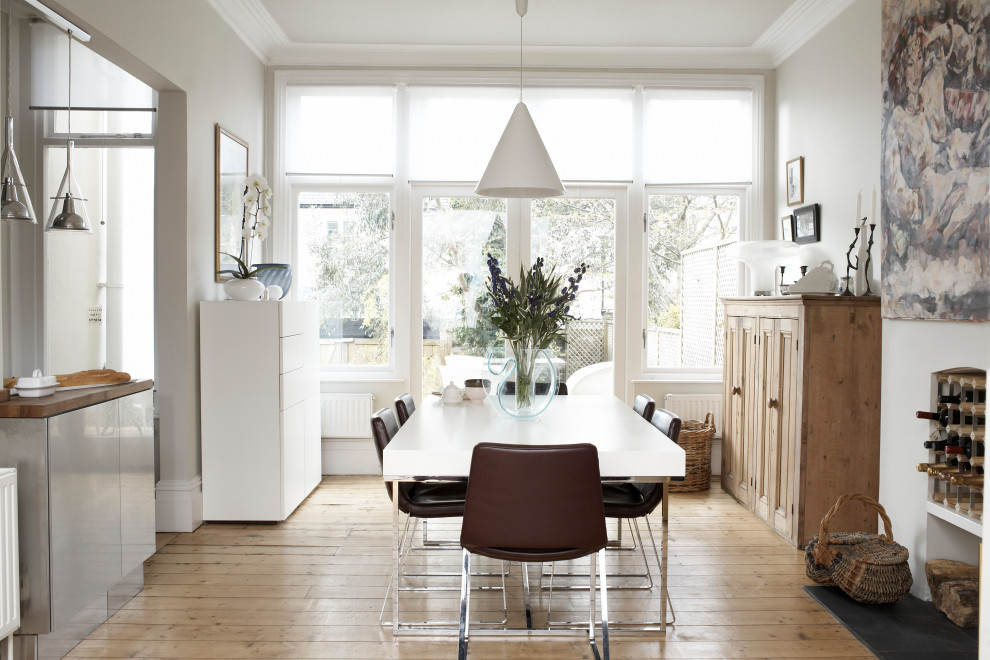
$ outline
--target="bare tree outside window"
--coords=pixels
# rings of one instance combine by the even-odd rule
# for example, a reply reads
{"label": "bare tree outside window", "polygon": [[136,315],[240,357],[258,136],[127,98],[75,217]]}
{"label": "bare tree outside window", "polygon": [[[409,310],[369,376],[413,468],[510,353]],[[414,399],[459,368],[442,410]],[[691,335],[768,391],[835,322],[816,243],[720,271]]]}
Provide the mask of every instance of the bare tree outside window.
{"label": "bare tree outside window", "polygon": [[736,195],[714,194],[675,194],[650,194],[648,220],[648,314],[647,365],[653,367],[712,367],[721,365],[720,336],[721,317],[719,296],[735,293],[736,270],[722,256],[722,248],[738,239],[740,197]]}

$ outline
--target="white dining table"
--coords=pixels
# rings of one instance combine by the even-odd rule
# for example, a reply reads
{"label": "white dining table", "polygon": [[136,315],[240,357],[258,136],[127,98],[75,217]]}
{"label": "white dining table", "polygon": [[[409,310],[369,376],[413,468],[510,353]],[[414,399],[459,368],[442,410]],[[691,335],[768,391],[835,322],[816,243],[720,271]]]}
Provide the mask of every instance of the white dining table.
{"label": "white dining table", "polygon": [[[399,585],[400,538],[397,488],[400,482],[468,479],[474,445],[483,442],[529,445],[563,444],[586,442],[594,444],[598,450],[600,473],[603,480],[651,483],[663,483],[674,477],[685,475],[685,452],[617,397],[610,395],[571,395],[554,397],[546,411],[536,419],[518,419],[505,416],[492,400],[474,402],[466,400],[454,405],[441,404],[438,397],[429,396],[422,402],[383,451],[383,479],[393,482],[393,552],[392,585]],[[661,631],[665,630],[666,612],[667,498],[665,493],[662,504],[661,555]],[[392,632],[399,635],[399,591],[392,589]]]}

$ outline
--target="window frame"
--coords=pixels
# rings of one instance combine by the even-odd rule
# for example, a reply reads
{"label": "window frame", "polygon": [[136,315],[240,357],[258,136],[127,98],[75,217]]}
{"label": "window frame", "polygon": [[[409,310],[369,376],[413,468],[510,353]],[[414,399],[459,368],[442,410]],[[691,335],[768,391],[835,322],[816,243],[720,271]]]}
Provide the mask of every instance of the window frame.
{"label": "window frame", "polygon": [[[643,266],[641,276],[641,283],[644,293],[640,301],[640,312],[643,323],[643,340],[640,345],[639,354],[640,373],[651,375],[657,379],[679,381],[721,381],[723,366],[701,367],[686,367],[652,366],[648,365],[648,352],[646,344],[646,337],[650,328],[648,310],[649,278],[648,260],[649,236],[648,218],[649,208],[649,198],[654,195],[738,195],[740,199],[739,212],[739,229],[737,241],[743,241],[743,229],[749,221],[749,209],[752,184],[711,184],[707,185],[657,184],[644,185],[643,193],[644,223],[641,255]],[[741,263],[737,265],[737,295],[741,295],[745,284],[743,267]]]}
{"label": "window frame", "polygon": [[[381,380],[401,377],[400,372],[402,345],[400,340],[401,324],[397,324],[397,272],[398,266],[397,251],[395,200],[394,186],[390,183],[382,182],[376,183],[369,181],[349,183],[328,180],[314,181],[312,177],[291,177],[288,199],[291,203],[291,221],[287,230],[289,243],[288,264],[299,264],[299,194],[315,192],[338,193],[383,193],[389,196],[389,206],[392,220],[389,232],[389,315],[390,343],[388,364],[369,366],[343,365],[320,365],[321,380],[346,380],[351,381],[364,379]],[[298,284],[290,292],[289,299],[300,300]],[[304,183],[298,179],[308,179]]]}
{"label": "window frame", "polygon": [[[632,396],[639,382],[721,382],[720,369],[679,368],[676,372],[646,369],[640,334],[646,327],[645,302],[645,232],[635,230],[644,226],[645,182],[643,172],[644,105],[647,92],[659,88],[748,90],[752,95],[752,180],[748,182],[746,199],[747,219],[741,222],[739,240],[758,240],[774,228],[764,201],[773,197],[774,165],[769,161],[771,126],[767,125],[766,94],[767,77],[765,73],[702,72],[670,73],[658,70],[616,71],[560,71],[535,69],[526,75],[526,87],[631,87],[634,91],[633,114],[633,178],[627,181],[563,181],[568,190],[582,186],[626,186],[624,217],[617,209],[616,260],[625,259],[625,264],[617,268],[617,290],[615,340],[615,394],[626,399]],[[446,86],[450,85],[483,86],[499,85],[518,88],[518,74],[501,70],[465,69],[273,69],[268,111],[273,118],[266,126],[267,143],[273,147],[266,155],[266,168],[271,174],[276,200],[273,239],[266,247],[266,254],[271,261],[290,261],[286,253],[291,215],[288,205],[289,183],[284,164],[285,89],[291,85],[394,85],[396,91],[395,134],[395,170],[390,180],[393,190],[392,202],[396,217],[393,235],[396,247],[394,276],[399,274],[402,291],[393,288],[393,297],[398,297],[392,322],[395,332],[395,368],[393,374],[354,373],[349,381],[396,382],[413,391],[419,384],[421,363],[415,357],[421,339],[415,329],[413,264],[420,256],[411,200],[416,186],[439,186],[450,191],[444,194],[472,194],[476,181],[412,181],[408,174],[408,139],[406,131],[407,85]],[[509,267],[518,270],[521,254],[529,254],[528,200],[509,200],[509,218],[515,205],[525,216],[518,250],[513,243],[511,219],[507,228]],[[625,288],[625,295],[619,298],[619,285]]]}

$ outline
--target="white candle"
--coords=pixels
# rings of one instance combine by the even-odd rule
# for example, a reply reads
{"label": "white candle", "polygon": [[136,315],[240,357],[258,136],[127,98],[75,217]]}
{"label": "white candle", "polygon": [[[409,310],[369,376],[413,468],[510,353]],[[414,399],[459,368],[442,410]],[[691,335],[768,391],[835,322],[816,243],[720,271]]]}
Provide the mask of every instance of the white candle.
{"label": "white candle", "polygon": [[857,195],[857,204],[856,209],[855,224],[858,226],[861,219],[861,205],[862,201],[861,188]]}
{"label": "white candle", "polygon": [[872,200],[870,221],[873,223],[877,223],[876,214],[876,187],[874,184],[872,195]]}

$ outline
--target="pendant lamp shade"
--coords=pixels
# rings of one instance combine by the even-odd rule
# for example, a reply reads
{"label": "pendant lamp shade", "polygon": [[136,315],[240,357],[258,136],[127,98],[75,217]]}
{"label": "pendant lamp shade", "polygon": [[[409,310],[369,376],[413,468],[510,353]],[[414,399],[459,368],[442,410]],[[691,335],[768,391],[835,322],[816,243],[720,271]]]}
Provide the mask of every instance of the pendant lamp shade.
{"label": "pendant lamp shade", "polygon": [[56,195],[52,198],[54,202],[46,226],[46,231],[68,230],[92,232],[85,206],[85,200],[82,196],[72,168],[72,159],[74,142],[70,139],[67,143],[66,155],[67,161],[66,170]]}
{"label": "pendant lamp shade", "polygon": [[[0,198],[0,219],[7,221],[20,221],[33,224],[37,223],[30,196],[18,163],[13,144],[13,116],[6,116],[4,120],[4,146],[0,163],[0,183],[2,187]],[[6,62],[5,96],[7,113],[11,112],[11,96],[10,92],[12,71],[11,54],[11,34],[12,12],[8,3],[5,40],[6,44],[5,58]]]}
{"label": "pendant lamp shade", "polygon": [[[52,198],[54,202],[45,227],[45,231],[78,231],[92,233],[85,206],[85,200],[80,193],[80,189],[73,172],[73,140],[69,139],[66,144],[66,169],[56,195]],[[67,110],[67,132],[71,137],[71,89],[72,67],[72,32],[70,28],[67,32],[68,38],[68,87]]]}
{"label": "pendant lamp shade", "polygon": [[525,103],[520,101],[515,108],[476,189],[477,194],[490,197],[519,198],[535,198],[561,196],[564,192],[564,188]]}
{"label": "pendant lamp shade", "polygon": [[0,206],[0,219],[7,221],[21,221],[36,224],[36,219],[28,190],[19,167],[13,145],[13,118],[8,116],[5,120],[4,139],[4,148],[2,156],[2,180],[2,206]]}

